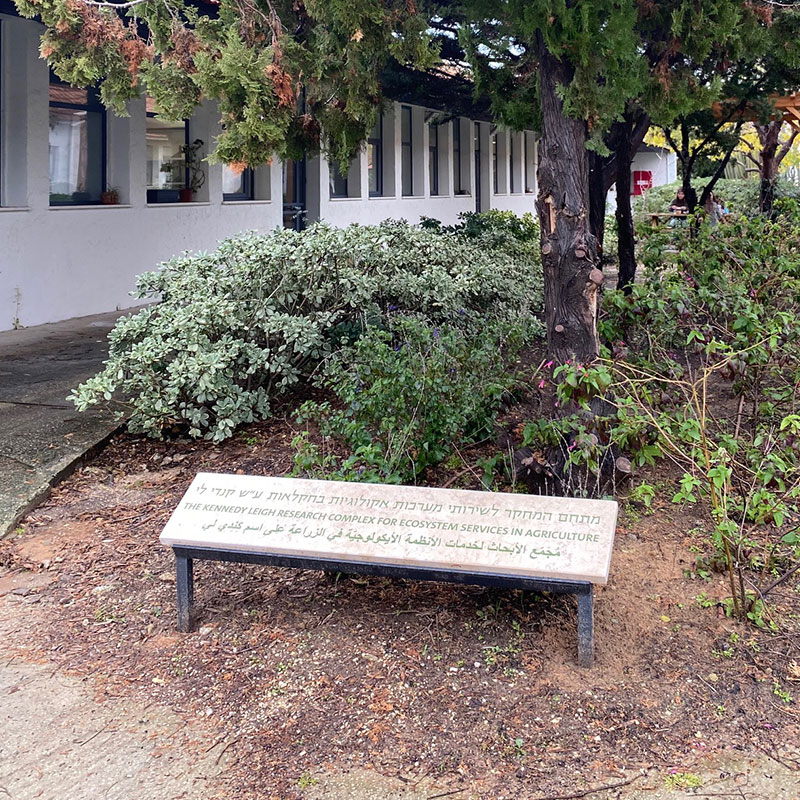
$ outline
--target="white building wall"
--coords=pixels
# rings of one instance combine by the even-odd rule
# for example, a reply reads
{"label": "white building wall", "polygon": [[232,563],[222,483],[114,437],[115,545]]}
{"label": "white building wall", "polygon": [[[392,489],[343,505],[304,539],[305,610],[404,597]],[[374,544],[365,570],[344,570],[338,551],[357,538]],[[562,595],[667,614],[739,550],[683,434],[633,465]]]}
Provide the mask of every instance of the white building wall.
{"label": "white building wall", "polygon": [[[45,62],[38,57],[40,25],[0,14],[0,309],[0,331],[134,306],[141,301],[130,296],[136,276],[184,250],[201,251],[215,248],[220,240],[247,230],[268,231],[282,224],[282,165],[278,162],[255,171],[256,201],[223,202],[221,165],[205,165],[206,181],[192,203],[147,204],[146,112],[143,99],[129,104],[129,118],[107,114],[107,185],[119,190],[119,205],[50,206],[49,151],[49,74]],[[481,148],[481,188],[483,209],[496,208],[522,213],[534,210],[535,182],[525,192],[523,138],[533,142],[533,133],[515,134],[514,162],[504,164],[501,191],[493,193],[490,124],[461,119],[462,181],[468,193],[454,192],[453,123],[448,120],[439,125],[439,194],[430,196],[429,125],[442,114],[413,106],[413,196],[402,197],[400,104],[393,103],[384,118],[383,197],[369,197],[367,155],[364,149],[350,168],[347,198],[330,197],[328,161],[320,156],[307,160],[307,220],[322,219],[336,226],[376,223],[388,218],[402,218],[416,224],[424,215],[454,225],[460,213],[476,210],[475,135],[479,132]],[[190,119],[190,139],[201,138],[207,154],[220,130],[215,108],[203,105]],[[499,129],[507,162],[509,131]],[[509,190],[510,170],[515,170],[515,193]],[[529,176],[535,173],[535,152],[530,155]]]}
{"label": "white building wall", "polygon": [[[49,206],[49,73],[45,62],[38,57],[40,26],[19,18],[0,16],[0,147],[0,331],[133,306],[139,302],[128,294],[135,285],[135,276],[183,250],[213,249],[221,239],[248,229],[269,230],[281,224],[281,202],[279,170],[262,169],[255,179],[264,194],[278,200],[222,203],[222,166],[206,166],[207,180],[195,203],[146,204],[145,102],[132,102],[128,119],[107,114],[107,184],[119,189],[120,205]],[[207,149],[217,131],[217,118],[211,109],[201,108],[190,122],[190,135],[204,140]],[[265,191],[264,180],[271,184]]]}
{"label": "white building wall", "polygon": [[[638,151],[633,160],[631,168],[631,182],[630,193],[634,194],[634,172],[639,171],[649,171],[652,175],[652,187],[660,186],[677,181],[677,157],[671,150],[663,149],[656,152],[650,151]],[[613,214],[616,209],[616,187],[612,186],[607,196],[607,214]]]}

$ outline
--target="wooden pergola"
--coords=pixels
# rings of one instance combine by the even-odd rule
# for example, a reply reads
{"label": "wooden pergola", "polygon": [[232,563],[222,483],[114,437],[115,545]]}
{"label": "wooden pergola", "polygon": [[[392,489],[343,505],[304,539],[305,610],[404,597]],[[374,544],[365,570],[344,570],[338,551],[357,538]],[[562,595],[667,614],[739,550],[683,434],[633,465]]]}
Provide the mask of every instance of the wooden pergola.
{"label": "wooden pergola", "polygon": [[795,94],[779,97],[774,100],[775,108],[781,112],[783,121],[789,124],[796,131],[800,132],[800,92]]}

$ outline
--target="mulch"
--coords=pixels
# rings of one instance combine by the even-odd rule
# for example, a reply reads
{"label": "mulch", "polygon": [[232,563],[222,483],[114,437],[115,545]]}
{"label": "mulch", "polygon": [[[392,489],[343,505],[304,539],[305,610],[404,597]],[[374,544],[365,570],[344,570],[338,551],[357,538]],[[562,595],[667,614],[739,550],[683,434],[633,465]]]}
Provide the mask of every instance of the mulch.
{"label": "mulch", "polygon": [[[531,798],[626,779],[645,766],[687,773],[720,749],[760,749],[794,769],[800,768],[800,590],[784,585],[771,611],[775,632],[726,619],[720,604],[726,593],[724,575],[697,578],[696,555],[708,547],[709,521],[696,511],[657,502],[652,514],[627,506],[618,529],[610,584],[599,592],[596,615],[597,666],[587,671],[575,666],[576,610],[574,598],[375,578],[338,576],[257,566],[201,562],[196,565],[197,631],[187,635],[176,634],[172,554],[157,542],[162,527],[198,470],[282,476],[291,470],[295,429],[289,415],[278,416],[218,445],[178,439],[161,443],[119,434],[97,458],[56,489],[50,499],[24,522],[24,534],[0,543],[0,575],[29,570],[49,580],[19,604],[31,613],[26,641],[6,644],[45,655],[70,673],[90,676],[100,695],[162,704],[209,725],[210,746],[226,750],[226,799],[302,798],[305,777],[368,768],[413,785],[427,777],[480,798]],[[480,489],[479,460],[506,447],[533,409],[519,406],[508,410],[497,440],[459,449],[459,458],[429,474],[429,484]],[[668,488],[677,479],[666,464],[646,474],[650,482]]]}

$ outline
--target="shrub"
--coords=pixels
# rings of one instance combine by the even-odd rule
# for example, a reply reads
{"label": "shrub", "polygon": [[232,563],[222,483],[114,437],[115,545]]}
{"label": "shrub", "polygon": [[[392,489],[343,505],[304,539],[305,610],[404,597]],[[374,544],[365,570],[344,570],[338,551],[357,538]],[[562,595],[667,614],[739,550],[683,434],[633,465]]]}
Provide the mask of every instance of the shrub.
{"label": "shrub", "polygon": [[138,278],[136,296],[161,301],[118,322],[109,337],[111,353],[103,371],[76,389],[72,398],[80,410],[117,395],[130,404],[129,430],[155,436],[175,425],[191,434],[220,441],[230,435],[237,425],[269,416],[270,400],[294,385],[340,344],[354,341],[369,326],[385,327],[391,314],[412,312],[431,325],[446,325],[470,334],[493,322],[526,317],[541,306],[541,276],[537,261],[522,259],[456,232],[424,230],[401,222],[387,222],[377,226],[336,229],[318,224],[301,233],[280,229],[268,234],[248,233],[224,242],[215,253],[185,254]]}
{"label": "shrub", "polygon": [[426,467],[438,463],[451,451],[453,442],[473,441],[490,433],[503,395],[515,384],[515,377],[506,366],[532,331],[533,320],[489,324],[479,333],[468,336],[452,326],[432,327],[423,319],[406,317],[393,320],[388,330],[370,329],[353,346],[343,349],[326,363],[322,382],[336,394],[338,404],[308,402],[300,410],[300,421],[311,419],[317,422],[324,439],[322,448],[310,442],[307,432],[295,441],[297,472],[342,480],[391,483],[414,481]]}
{"label": "shrub", "polygon": [[[659,261],[658,246],[662,240],[654,236],[650,258],[658,267],[647,274],[645,284],[635,285],[629,297],[612,291],[605,295],[601,331],[614,348],[617,360],[607,363],[618,417],[639,426],[642,434],[655,434],[645,455],[665,454],[685,469],[675,501],[685,503],[709,502],[713,521],[712,542],[728,573],[732,613],[760,624],[764,596],[793,575],[800,552],[800,420],[797,403],[800,369],[800,224],[796,202],[783,200],[780,205],[789,213],[773,221],[763,217],[744,218],[710,229],[702,227],[682,245],[676,270]],[[734,419],[718,419],[711,402],[723,403],[729,393]]]}

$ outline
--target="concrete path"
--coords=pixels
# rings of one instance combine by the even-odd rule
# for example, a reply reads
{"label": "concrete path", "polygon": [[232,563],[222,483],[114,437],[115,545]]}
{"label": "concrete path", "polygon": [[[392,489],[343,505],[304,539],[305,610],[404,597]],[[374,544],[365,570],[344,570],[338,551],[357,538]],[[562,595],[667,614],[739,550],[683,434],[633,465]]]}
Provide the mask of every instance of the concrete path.
{"label": "concrete path", "polygon": [[117,427],[113,414],[105,409],[79,413],[66,398],[72,388],[98,371],[107,355],[107,335],[120,311],[106,314],[0,333],[0,538],[14,528],[20,518],[46,497],[52,485],[69,473],[75,464],[100,443]]}

